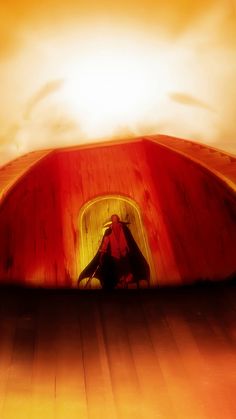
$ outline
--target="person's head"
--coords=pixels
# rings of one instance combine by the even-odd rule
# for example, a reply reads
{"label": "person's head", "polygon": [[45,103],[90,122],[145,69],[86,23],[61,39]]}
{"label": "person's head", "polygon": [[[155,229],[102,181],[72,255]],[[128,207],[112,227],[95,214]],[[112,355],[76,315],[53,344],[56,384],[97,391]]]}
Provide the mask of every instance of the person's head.
{"label": "person's head", "polygon": [[113,214],[111,217],[112,224],[113,223],[118,223],[120,220],[119,216],[117,214]]}

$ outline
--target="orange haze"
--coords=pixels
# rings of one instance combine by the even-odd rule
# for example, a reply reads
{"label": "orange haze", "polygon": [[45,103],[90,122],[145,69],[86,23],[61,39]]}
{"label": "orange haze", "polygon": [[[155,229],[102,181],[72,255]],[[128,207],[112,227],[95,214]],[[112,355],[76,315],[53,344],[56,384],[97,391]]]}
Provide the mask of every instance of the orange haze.
{"label": "orange haze", "polygon": [[31,150],[75,144],[104,139],[155,133],[160,133],[194,139],[236,153],[236,127],[235,120],[236,98],[236,20],[234,0],[200,0],[195,3],[191,0],[171,0],[167,2],[159,0],[122,0],[118,2],[77,0],[40,1],[40,7],[27,0],[11,0],[0,5],[0,56],[1,60],[0,75],[1,94],[0,119],[0,163]]}

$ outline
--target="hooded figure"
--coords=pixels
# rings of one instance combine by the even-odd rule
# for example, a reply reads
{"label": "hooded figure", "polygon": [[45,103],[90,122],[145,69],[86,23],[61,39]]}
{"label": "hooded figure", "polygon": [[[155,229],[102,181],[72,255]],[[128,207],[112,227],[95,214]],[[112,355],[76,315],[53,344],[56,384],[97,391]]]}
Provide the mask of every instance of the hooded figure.
{"label": "hooded figure", "polygon": [[99,249],[95,256],[79,276],[78,285],[82,279],[89,278],[87,284],[94,277],[98,279],[104,289],[112,289],[117,286],[118,283],[125,287],[131,282],[138,283],[141,279],[149,281],[150,277],[150,270],[148,264],[138,247],[126,223],[120,221],[119,216],[115,214],[111,216],[111,223],[105,232]]}

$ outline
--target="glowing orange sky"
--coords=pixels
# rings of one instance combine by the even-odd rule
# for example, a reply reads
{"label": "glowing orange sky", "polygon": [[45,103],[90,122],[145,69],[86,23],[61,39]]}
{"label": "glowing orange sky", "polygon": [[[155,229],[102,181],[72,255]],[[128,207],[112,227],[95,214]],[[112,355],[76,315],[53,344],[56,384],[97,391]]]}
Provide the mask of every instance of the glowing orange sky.
{"label": "glowing orange sky", "polygon": [[38,2],[11,0],[0,5],[0,56],[1,60],[0,75],[1,94],[0,99],[0,163],[30,150],[98,140],[104,138],[131,136],[153,133],[161,133],[195,139],[236,153],[236,127],[235,120],[236,98],[236,21],[234,0],[206,0],[138,1],[125,0],[114,2],[98,0],[94,1],[63,0]]}

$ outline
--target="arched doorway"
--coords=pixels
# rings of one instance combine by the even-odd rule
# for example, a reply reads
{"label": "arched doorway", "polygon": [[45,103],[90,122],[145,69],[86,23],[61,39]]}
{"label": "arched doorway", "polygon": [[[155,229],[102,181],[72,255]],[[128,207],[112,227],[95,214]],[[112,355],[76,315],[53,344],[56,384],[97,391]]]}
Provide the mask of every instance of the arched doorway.
{"label": "arched doorway", "polygon": [[[151,282],[153,277],[153,265],[151,255],[141,217],[140,210],[136,202],[131,199],[124,196],[116,195],[107,195],[98,197],[86,203],[81,209],[79,217],[79,231],[80,235],[79,240],[79,253],[78,268],[80,272],[84,269],[94,256],[99,248],[105,229],[104,228],[104,224],[109,221],[112,214],[118,214],[121,220],[129,223],[128,226],[139,248],[149,264],[151,272]],[[90,284],[90,288],[100,288],[100,282],[94,278]],[[145,281],[141,281],[140,287],[145,287],[148,285]],[[81,288],[83,288],[84,284],[82,280],[81,284]]]}

